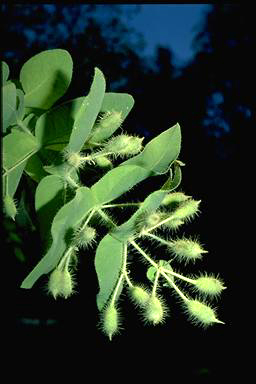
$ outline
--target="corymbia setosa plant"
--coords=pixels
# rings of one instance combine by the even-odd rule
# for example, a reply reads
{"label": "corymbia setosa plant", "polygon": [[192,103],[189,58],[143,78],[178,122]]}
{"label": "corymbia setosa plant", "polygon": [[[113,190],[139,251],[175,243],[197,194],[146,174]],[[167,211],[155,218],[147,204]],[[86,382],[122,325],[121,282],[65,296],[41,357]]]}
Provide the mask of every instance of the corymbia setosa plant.
{"label": "corymbia setosa plant", "polygon": [[[2,61],[3,127],[3,201],[5,214],[14,220],[17,212],[17,204],[14,197],[22,175],[32,178],[37,184],[34,209],[38,219],[40,234],[45,251],[43,257],[21,284],[21,288],[30,289],[43,274],[48,274],[47,291],[55,298],[67,298],[74,293],[74,262],[82,248],[95,246],[95,267],[98,279],[99,289],[96,300],[103,332],[111,339],[120,329],[120,310],[119,301],[121,293],[128,296],[141,313],[145,322],[153,325],[162,324],[169,312],[161,293],[162,287],[169,287],[178,297],[184,311],[191,321],[204,327],[220,322],[209,300],[218,297],[225,287],[219,277],[212,274],[202,273],[186,276],[177,271],[176,265],[194,263],[207,252],[197,239],[177,235],[179,229],[198,214],[200,202],[178,190],[181,180],[181,169],[184,164],[178,159],[181,145],[181,131],[178,123],[160,134],[143,146],[143,138],[130,135],[123,130],[123,122],[135,103],[131,95],[124,93],[110,93],[105,91],[106,84],[103,73],[96,67],[89,94],[55,106],[56,101],[65,94],[72,77],[72,58],[66,50],[54,49],[39,53],[27,61],[21,69],[19,80],[9,80],[9,67]],[[146,195],[143,201],[129,202],[128,191],[144,180],[166,174],[166,181],[154,191]],[[141,261],[145,266],[145,277],[148,282],[147,286],[133,279],[132,272]],[[117,224],[112,212],[125,207],[131,210],[129,219]],[[104,226],[105,234],[100,239],[98,226]],[[145,241],[152,240],[149,252],[144,246]],[[128,257],[134,252],[132,263]],[[120,199],[125,193],[125,200]],[[156,245],[159,249],[154,253]]]}

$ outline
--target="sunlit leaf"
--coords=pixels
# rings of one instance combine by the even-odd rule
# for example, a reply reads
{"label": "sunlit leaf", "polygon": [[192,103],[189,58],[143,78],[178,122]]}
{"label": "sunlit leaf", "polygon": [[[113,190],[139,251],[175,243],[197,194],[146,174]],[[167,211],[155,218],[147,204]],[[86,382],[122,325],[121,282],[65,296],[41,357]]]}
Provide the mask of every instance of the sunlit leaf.
{"label": "sunlit leaf", "polygon": [[100,290],[97,296],[97,305],[99,310],[103,309],[113,291],[116,286],[120,273],[122,267],[123,251],[123,244],[108,234],[100,241],[100,242],[97,248],[95,259],[95,267],[98,279]]}
{"label": "sunlit leaf", "polygon": [[162,174],[166,172],[169,168],[173,161],[177,159],[180,151],[181,141],[181,136],[180,127],[178,123],[176,125],[163,132],[159,135],[153,139],[147,144],[142,152],[132,158],[129,159],[122,163],[121,166],[130,165],[137,165],[150,171],[154,174]]}
{"label": "sunlit leaf", "polygon": [[102,204],[111,201],[115,199],[124,193],[130,190],[135,185],[149,176],[149,172],[145,169],[135,165],[128,165],[126,166],[118,167],[111,170],[106,174],[96,183],[91,187],[92,192],[99,204]]}
{"label": "sunlit leaf", "polygon": [[16,119],[16,89],[15,85],[11,82],[7,82],[2,88],[3,105],[2,106],[2,116],[3,132],[5,132],[9,125],[15,123]]}
{"label": "sunlit leaf", "polygon": [[64,95],[71,81],[73,65],[72,59],[69,53],[62,49],[54,49],[50,50],[44,51],[29,59],[23,66],[20,73],[20,79],[25,95],[25,106],[30,107],[46,109],[50,108],[60,97]]}
{"label": "sunlit leaf", "polygon": [[24,161],[28,160],[32,155],[38,151],[39,147],[36,138],[32,135],[22,132],[17,131],[13,131],[13,132],[9,134],[3,138],[3,164],[5,171],[9,171],[13,170],[16,166],[18,166]]}
{"label": "sunlit leaf", "polygon": [[104,76],[102,72],[97,68],[95,68],[94,78],[88,96],[82,103],[76,115],[73,127],[68,146],[67,147],[70,151],[77,152],[81,150],[86,140],[89,136],[92,128],[100,111],[105,91],[105,87],[106,85]]}
{"label": "sunlit leaf", "polygon": [[71,201],[66,204],[58,211],[53,220],[51,227],[51,231],[52,243],[46,254],[23,281],[20,288],[30,289],[38,279],[44,274],[46,274],[52,270],[57,264],[70,244],[70,233],[79,226],[86,217],[91,209],[95,206],[95,201],[89,188],[85,187],[79,187],[76,192],[76,196]]}

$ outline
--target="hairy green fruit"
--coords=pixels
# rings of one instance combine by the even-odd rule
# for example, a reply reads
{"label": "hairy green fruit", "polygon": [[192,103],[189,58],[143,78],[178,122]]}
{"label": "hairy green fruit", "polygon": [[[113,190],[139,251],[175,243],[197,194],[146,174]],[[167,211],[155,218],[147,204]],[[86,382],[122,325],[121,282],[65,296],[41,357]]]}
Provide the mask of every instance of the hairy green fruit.
{"label": "hairy green fruit", "polygon": [[179,204],[189,199],[190,197],[185,195],[183,192],[174,192],[165,196],[161,204],[169,208],[177,207],[178,205]]}
{"label": "hairy green fruit", "polygon": [[218,279],[212,276],[209,276],[205,275],[207,276],[202,276],[196,279],[195,282],[195,287],[200,293],[205,294],[212,296],[216,296],[220,294],[225,287],[224,286],[222,282]]}
{"label": "hairy green fruit", "polygon": [[110,304],[105,310],[103,316],[103,329],[104,333],[108,336],[110,340],[112,340],[112,336],[116,334],[118,332],[119,320],[119,315],[117,310],[114,305]]}
{"label": "hairy green fruit", "polygon": [[190,320],[194,323],[206,327],[215,323],[220,323],[224,324],[223,322],[219,321],[216,317],[215,311],[209,306],[204,303],[203,303],[198,300],[194,299],[195,300],[188,300],[186,303],[186,311],[189,316]]}
{"label": "hairy green fruit", "polygon": [[72,277],[70,273],[67,269],[61,269],[58,268],[54,269],[49,278],[48,285],[48,292],[53,295],[55,299],[59,296],[66,298],[68,298],[73,292],[73,284]]}
{"label": "hairy green fruit", "polygon": [[144,307],[147,305],[148,301],[150,298],[150,296],[147,290],[141,286],[135,286],[130,289],[130,295],[132,300],[137,306]]}
{"label": "hairy green fruit", "polygon": [[84,229],[83,227],[82,229],[77,231],[74,238],[74,242],[75,246],[82,248],[86,248],[91,245],[95,240],[96,234],[96,230],[93,228],[87,225]]}
{"label": "hairy green fruit", "polygon": [[198,201],[191,199],[186,199],[174,212],[174,217],[178,219],[185,220],[183,219],[187,220],[191,219],[199,213],[199,208],[198,208],[201,201],[200,200]]}
{"label": "hairy green fruit", "polygon": [[207,253],[198,242],[188,239],[179,239],[172,242],[170,242],[170,248],[172,252],[179,261],[184,261],[185,263],[199,259],[201,259],[203,253]]}
{"label": "hairy green fruit", "polygon": [[134,155],[138,153],[142,150],[142,144],[143,138],[140,138],[123,134],[113,138],[105,144],[104,151],[104,152],[109,153],[111,153],[115,155],[124,156],[130,156]]}
{"label": "hairy green fruit", "polygon": [[160,299],[156,296],[152,295],[147,302],[145,309],[144,316],[145,321],[154,324],[152,325],[156,325],[162,322],[163,322],[165,315],[165,309],[163,304]]}

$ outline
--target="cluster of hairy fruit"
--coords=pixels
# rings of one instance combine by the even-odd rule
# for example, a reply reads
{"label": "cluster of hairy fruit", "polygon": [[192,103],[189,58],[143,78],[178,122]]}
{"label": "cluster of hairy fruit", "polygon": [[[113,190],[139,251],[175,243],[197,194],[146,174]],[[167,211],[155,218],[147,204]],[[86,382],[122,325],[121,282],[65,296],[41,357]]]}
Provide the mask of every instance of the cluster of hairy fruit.
{"label": "cluster of hairy fruit", "polygon": [[[147,324],[156,325],[163,323],[170,312],[163,298],[159,293],[159,280],[165,280],[164,286],[169,286],[175,290],[182,304],[183,311],[187,314],[191,322],[204,328],[217,323],[225,324],[217,318],[216,309],[212,307],[206,299],[212,299],[218,297],[222,292],[226,288],[220,278],[206,273],[195,276],[187,277],[175,272],[169,262],[161,260],[157,265],[149,267],[147,275],[153,284],[151,289],[141,284],[134,284],[128,280],[128,286],[129,296],[134,304],[141,312],[143,321]],[[173,257],[173,259],[186,264],[201,258],[203,253],[207,253],[199,242],[195,240],[183,238],[174,240],[167,240],[153,234],[149,231],[160,226],[168,229],[175,230],[187,221],[191,220],[198,213],[198,209],[200,201],[196,201],[181,192],[175,192],[167,195],[162,203],[162,209],[155,212],[142,214],[137,223],[137,229],[141,237],[147,237],[167,247]],[[101,325],[103,331],[111,340],[113,335],[119,332],[122,317],[119,309],[114,301],[111,299],[102,312]],[[175,282],[180,279],[186,282],[197,295],[196,299],[187,294],[184,294]],[[146,258],[150,259],[149,255],[142,251]]]}

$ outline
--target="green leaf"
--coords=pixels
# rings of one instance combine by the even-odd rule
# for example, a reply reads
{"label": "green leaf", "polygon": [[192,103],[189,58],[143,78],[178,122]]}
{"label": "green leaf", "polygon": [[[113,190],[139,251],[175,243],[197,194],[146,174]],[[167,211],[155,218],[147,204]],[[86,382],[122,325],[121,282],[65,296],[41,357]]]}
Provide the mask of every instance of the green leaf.
{"label": "green leaf", "polygon": [[132,165],[137,165],[146,169],[150,171],[156,175],[165,173],[170,167],[174,160],[176,160],[179,154],[181,145],[181,136],[180,127],[178,123],[176,125],[163,132],[159,135],[153,139],[147,144],[142,152],[134,157],[127,160],[119,166]]}
{"label": "green leaf", "polygon": [[8,126],[15,123],[16,119],[16,89],[15,85],[11,82],[7,82],[2,88],[3,106],[2,112],[3,112],[2,122],[3,120],[3,132],[5,133]]}
{"label": "green leaf", "polygon": [[74,122],[79,110],[80,110],[82,103],[86,101],[88,97],[81,97],[64,103],[46,112],[39,117],[36,123],[35,134],[36,137],[41,146],[49,149],[58,151],[63,149],[68,143]]}
{"label": "green leaf", "polygon": [[61,97],[64,95],[71,81],[73,66],[72,58],[68,52],[62,49],[53,49],[51,50],[44,51],[30,58],[23,66],[20,73],[20,79],[25,95],[25,106],[37,108],[48,109]]}
{"label": "green leaf", "polygon": [[22,122],[31,132],[34,132],[36,123],[38,118],[34,113],[31,113],[27,115]]}
{"label": "green leaf", "polygon": [[97,296],[97,305],[99,310],[102,310],[109,299],[116,285],[121,272],[123,255],[123,244],[108,234],[100,241],[100,242],[97,248],[95,260],[95,267],[98,279],[100,290]]}
{"label": "green leaf", "polygon": [[24,280],[21,285],[21,288],[30,289],[37,280],[44,274],[48,273],[57,265],[70,243],[70,234],[72,234],[73,230],[77,228],[86,217],[90,211],[96,204],[90,189],[86,187],[79,187],[76,192],[76,196],[59,210],[55,216],[52,223],[51,230],[52,243],[47,253],[40,261]]}
{"label": "green leaf", "polygon": [[16,191],[20,180],[24,169],[26,165],[26,162],[23,162],[9,173],[4,176],[4,183],[6,183],[5,189],[6,193],[7,194],[12,197],[13,197]]}
{"label": "green leaf", "polygon": [[160,190],[151,193],[144,201],[139,208],[126,222],[119,226],[114,229],[110,234],[120,241],[126,241],[132,236],[136,233],[136,226],[138,219],[142,217],[144,213],[151,214],[157,210],[168,191]]}
{"label": "green leaf", "polygon": [[40,231],[43,244],[46,245],[50,234],[50,224],[57,212],[65,202],[64,200],[65,196],[64,186],[64,182],[62,178],[58,176],[54,175],[50,175],[43,178],[37,187],[35,195],[35,207],[37,215],[39,221]]}
{"label": "green leaf", "polygon": [[[153,266],[150,266],[147,271],[147,278],[153,283],[154,283],[156,271],[157,271],[157,268]],[[162,267],[171,271],[173,271],[173,269],[169,263],[168,261],[163,260],[159,260],[158,264]],[[170,274],[168,275],[171,280],[173,280],[173,276]],[[169,284],[163,284],[163,286],[169,286]]]}
{"label": "green leaf", "polygon": [[148,214],[154,213],[160,206],[164,198],[168,193],[176,188],[179,184],[181,180],[181,171],[178,163],[174,162],[174,175],[172,179],[171,176],[159,191],[155,191],[148,195],[137,211],[123,224],[117,227],[111,232],[112,236],[113,236],[121,241],[126,241],[137,232],[137,222],[145,213]]}
{"label": "green leaf", "polygon": [[32,155],[38,151],[39,147],[36,138],[32,135],[22,132],[17,131],[13,131],[13,132],[9,134],[3,138],[3,166],[6,171],[11,171],[25,161],[29,159]]}
{"label": "green leaf", "polygon": [[168,190],[168,192],[170,192],[175,189],[180,185],[182,177],[181,169],[178,163],[175,160],[174,165],[174,174],[172,178],[172,171],[170,168],[170,176],[164,184],[161,189],[164,190]]}
{"label": "green leaf", "polygon": [[95,68],[94,78],[91,87],[90,91],[87,98],[83,101],[77,114],[74,123],[68,146],[67,147],[70,151],[75,152],[79,152],[82,148],[86,140],[89,136],[92,128],[95,122],[101,107],[105,91],[106,84],[104,76],[102,72],[97,68]]}
{"label": "green leaf", "polygon": [[41,179],[47,176],[47,172],[44,170],[42,162],[39,157],[37,153],[35,154],[29,158],[26,164],[25,171],[32,179],[38,183],[42,180]]}
{"label": "green leaf", "polygon": [[2,61],[1,61],[2,77],[2,81],[1,85],[3,86],[6,82],[8,79],[10,70],[9,72],[9,68],[6,62]]}
{"label": "green leaf", "polygon": [[18,90],[17,88],[16,93],[18,104],[18,106],[16,112],[16,120],[18,121],[23,119],[24,115],[24,94],[19,88]]}
{"label": "green leaf", "polygon": [[91,187],[92,192],[99,205],[100,204],[106,203],[115,199],[121,195],[129,190],[138,183],[148,177],[150,173],[146,170],[138,166],[134,165],[128,165],[126,166],[120,166],[111,170],[106,174],[97,182]]}
{"label": "green leaf", "polygon": [[[132,108],[134,104],[134,100],[132,96],[128,94],[124,93],[105,93],[103,101],[101,108],[102,113],[110,111],[122,112],[121,113],[122,122],[125,119]],[[118,128],[111,125],[107,129],[101,130],[95,130],[90,138],[90,142],[101,142],[105,140],[111,136]]]}

